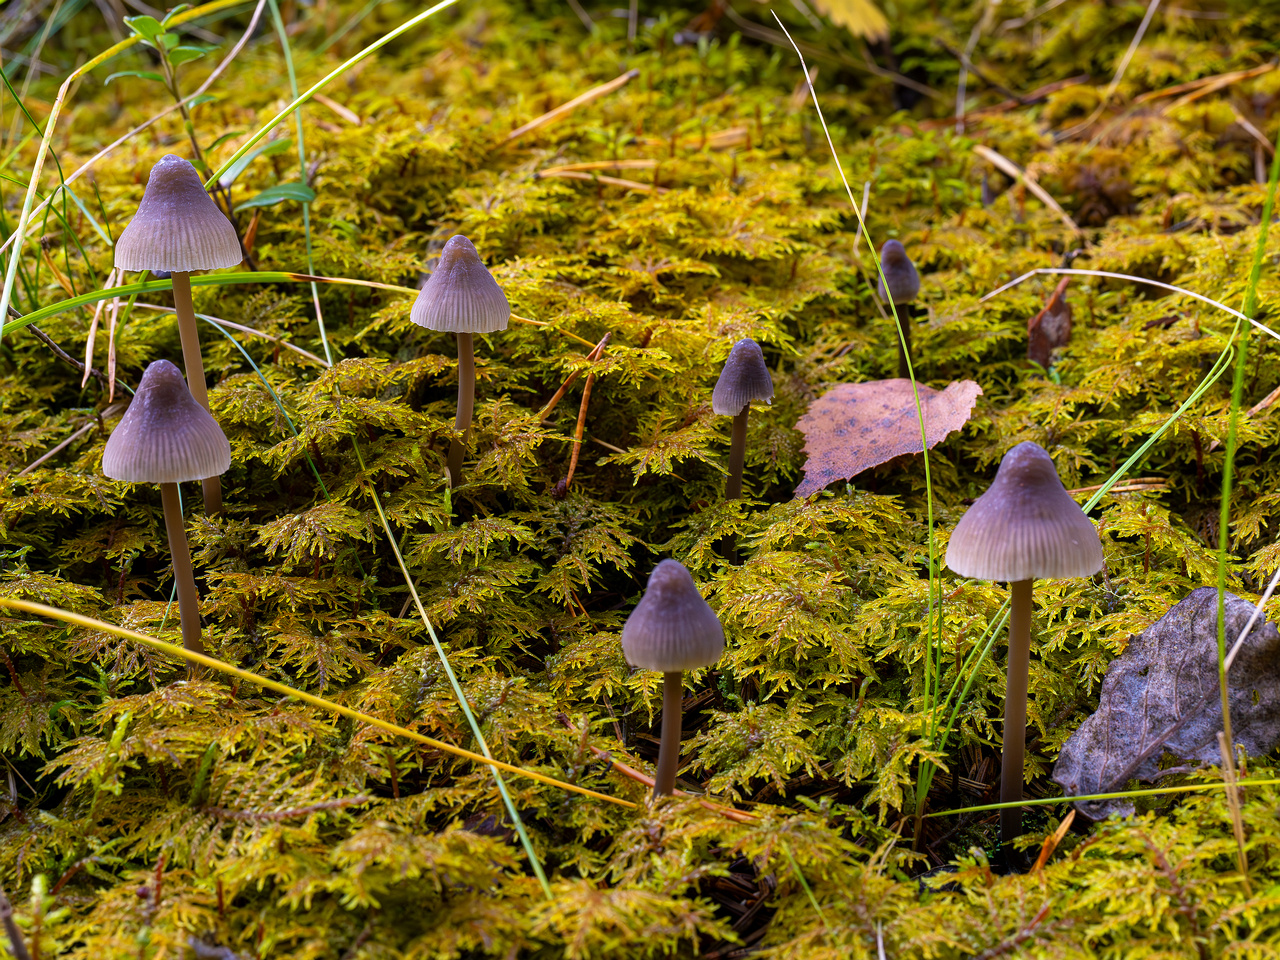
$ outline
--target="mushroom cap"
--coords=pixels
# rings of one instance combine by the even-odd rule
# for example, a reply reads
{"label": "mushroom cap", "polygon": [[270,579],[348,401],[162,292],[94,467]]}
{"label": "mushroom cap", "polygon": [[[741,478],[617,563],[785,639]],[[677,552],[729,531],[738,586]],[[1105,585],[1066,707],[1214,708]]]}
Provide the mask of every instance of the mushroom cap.
{"label": "mushroom cap", "polygon": [[744,338],[734,345],[727,359],[713,392],[712,404],[714,413],[718,415],[737,416],[750,402],[759,400],[771,402],[774,394],[773,385],[760,346],[751,338]]}
{"label": "mushroom cap", "polygon": [[719,620],[698,591],[688,570],[679,562],[668,559],[660,562],[651,573],[644,594],[624,624],[621,639],[624,654],[628,662],[642,668],[668,672],[691,670],[716,663],[724,649],[724,634]]}
{"label": "mushroom cap", "polygon": [[1029,579],[1091,576],[1102,568],[1104,560],[1097,529],[1065,489],[1047,452],[1034,442],[1022,442],[1006,452],[992,485],[975,501],[956,526],[947,549],[946,564],[959,575],[987,580],[1012,582]]}
{"label": "mushroom cap", "polygon": [[445,244],[438,264],[420,291],[411,311],[411,321],[432,330],[456,333],[490,333],[507,328],[511,310],[504,292],[480,259],[472,242],[464,236],[456,235]]}
{"label": "mushroom cap", "polygon": [[237,266],[242,262],[243,255],[235,229],[207,193],[192,163],[171,153],[163,157],[153,166],[143,198],[133,219],[121,234],[115,245],[115,266],[128,271],[155,270],[173,272],[187,272]]}
{"label": "mushroom cap", "polygon": [[156,360],[146,368],[132,401],[107,442],[102,461],[103,472],[109,478],[131,482],[172,483],[203,479],[221,474],[230,467],[231,453],[229,441],[216,421],[193,397],[179,369],[168,360]]}
{"label": "mushroom cap", "polygon": [[894,304],[903,304],[911,302],[917,297],[920,287],[920,279],[917,271],[901,243],[894,238],[885,242],[880,251],[883,279],[878,281],[877,292],[883,299],[891,299]]}

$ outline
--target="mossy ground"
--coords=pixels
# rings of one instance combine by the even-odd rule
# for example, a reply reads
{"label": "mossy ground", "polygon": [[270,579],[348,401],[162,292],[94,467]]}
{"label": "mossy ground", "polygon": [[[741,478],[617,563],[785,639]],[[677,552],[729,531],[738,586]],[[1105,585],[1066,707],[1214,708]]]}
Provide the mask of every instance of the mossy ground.
{"label": "mossy ground", "polygon": [[[1280,943],[1280,792],[1254,787],[1243,803],[1251,881],[1241,879],[1222,791],[1158,798],[1134,819],[1075,830],[1045,868],[1024,877],[992,874],[993,815],[928,819],[913,851],[914,786],[922,759],[946,765],[928,800],[933,810],[982,802],[998,779],[1003,650],[981,662],[946,751],[927,739],[928,527],[922,458],[902,458],[804,502],[790,498],[804,460],[796,419],[832,383],[894,376],[897,347],[866,282],[873,268],[790,50],[736,35],[730,19],[695,37],[689,12],[646,10],[633,45],[616,17],[589,36],[567,5],[464,4],[441,14],[325,89],[360,122],[318,102],[304,110],[316,273],[414,287],[448,235],[470,236],[526,322],[479,341],[477,424],[465,483],[448,498],[441,473],[453,422],[454,344],[408,323],[409,296],[355,285],[318,288],[333,368],[256,337],[236,335],[259,369],[211,327],[203,332],[212,406],[234,447],[223,518],[188,509],[211,654],[461,747],[475,746],[372,505],[377,498],[496,757],[641,804],[629,810],[507,777],[556,898],[543,897],[486,769],[240,683],[202,675],[132,642],[11,612],[0,618],[0,743],[9,777],[0,806],[0,878],[40,956],[176,958],[224,945],[241,957],[726,957],[748,945],[777,958],[1020,956],[1075,957],[1274,956]],[[818,92],[855,194],[870,181],[869,234],[902,239],[924,275],[916,370],[931,385],[971,377],[984,388],[972,421],[929,459],[938,546],[1012,444],[1033,439],[1051,452],[1069,489],[1099,484],[1173,414],[1228,345],[1232,318],[1206,304],[1127,282],[1079,277],[1069,290],[1076,330],[1049,377],[1025,361],[1026,324],[1057,282],[1043,275],[981,305],[977,298],[1026,271],[1064,263],[1172,282],[1240,307],[1266,197],[1246,120],[1274,140],[1280,70],[1269,70],[1280,19],[1265,6],[1160,10],[1107,105],[1086,131],[1054,138],[1092,115],[1144,14],[1141,4],[1065,3],[1021,24],[1031,6],[890,5],[898,67],[938,93],[902,110],[891,84],[864,71],[857,40],[778,9],[819,56]],[[106,480],[98,469],[110,420],[25,475],[18,472],[107,407],[105,395],[23,329],[0,344],[0,590],[180,642],[157,491]],[[1095,705],[1101,674],[1127,641],[1193,588],[1213,581],[1230,373],[1176,422],[1132,473],[1160,483],[1106,497],[1095,512],[1108,558],[1104,575],[1038,588],[1027,789],[1042,795],[1061,743]],[[729,646],[717,668],[689,676],[685,782],[756,816],[735,821],[690,799],[647,806],[645,789],[592,750],[645,771],[653,763],[659,676],[627,668],[617,635],[652,566],[665,555],[686,563],[724,623]],[[133,214],[152,162],[189,146],[174,113],[131,139],[80,180],[64,226],[51,216],[25,253],[16,304],[22,312],[101,286],[113,256],[88,216],[114,238]],[[1231,511],[1231,589],[1254,598],[1277,565],[1279,421],[1271,407],[1242,420]],[[53,147],[65,172],[169,103],[158,83],[106,74],[154,66],[131,53],[75,87]],[[193,116],[215,166],[289,99],[279,48],[270,29],[241,53]],[[711,414],[710,390],[732,342],[747,335],[762,343],[778,396],[750,418],[747,500],[722,502],[728,421]],[[308,286],[197,287],[196,308],[325,355]],[[399,2],[378,5],[330,49],[320,49],[359,5],[284,8],[302,86],[415,12]],[[1005,597],[1004,588],[941,575],[942,686],[949,687]],[[133,385],[149,360],[180,357],[176,324],[143,294],[115,337],[119,379]],[[1022,94],[1074,75],[1090,77],[1023,106],[970,76],[971,109],[1000,105],[953,129],[957,63],[934,39],[960,49],[985,15],[976,60],[988,78]],[[262,209],[251,251],[262,270],[306,270],[302,208],[290,202]],[[63,74],[111,42],[89,7],[55,31],[42,55]],[[623,88],[508,144],[508,131],[632,67],[640,73]],[[981,144],[1027,168],[1082,226],[1079,233],[977,154]],[[256,160],[233,187],[237,202],[300,174],[288,150]],[[1280,382],[1278,351],[1255,334],[1243,394],[1251,407]],[[606,170],[639,188],[537,174],[551,166],[613,160],[653,162]],[[82,308],[40,325],[71,354],[82,353],[92,313]],[[1259,288],[1263,320],[1275,298],[1280,238],[1270,235]],[[568,470],[587,370],[595,374],[573,481],[557,491]],[[35,79],[25,102],[42,124],[61,75]],[[1141,96],[1236,69],[1255,72],[1224,87]],[[1066,809],[1027,815],[1034,850]],[[5,232],[14,228],[22,186],[3,183]],[[728,568],[715,545],[736,532],[745,562]],[[571,372],[584,372],[545,422],[539,412]],[[232,41],[248,21],[244,11],[209,26]],[[183,68],[183,90],[194,89],[217,55]],[[7,171],[21,181],[35,146],[28,140]],[[951,888],[916,875],[952,861]],[[601,360],[584,355],[609,333]]]}

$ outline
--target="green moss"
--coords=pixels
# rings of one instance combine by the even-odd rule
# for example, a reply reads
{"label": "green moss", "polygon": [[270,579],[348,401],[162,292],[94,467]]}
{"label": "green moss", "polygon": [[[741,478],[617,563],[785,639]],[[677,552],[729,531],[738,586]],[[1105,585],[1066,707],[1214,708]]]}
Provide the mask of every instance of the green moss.
{"label": "green moss", "polygon": [[[832,383],[894,376],[897,342],[870,297],[871,263],[790,53],[728,32],[677,44],[688,11],[653,12],[629,51],[623,21],[605,19],[589,37],[566,4],[450,9],[326,89],[360,124],[316,102],[303,113],[308,156],[315,162],[311,234],[317,273],[411,287],[450,234],[474,240],[523,321],[478,342],[475,440],[465,486],[448,493],[442,478],[456,387],[452,340],[410,325],[405,294],[363,286],[319,286],[332,369],[266,338],[234,334],[258,368],[210,326],[202,330],[213,410],[233,443],[224,517],[188,516],[211,654],[463,748],[476,746],[373,508],[376,497],[490,747],[499,759],[642,804],[632,811],[513,776],[507,781],[557,898],[544,900],[486,769],[239,683],[202,676],[132,641],[6,612],[0,623],[0,743],[13,790],[0,804],[0,879],[43,957],[192,956],[192,938],[248,956],[385,958],[726,956],[737,944],[779,958],[914,957],[1269,956],[1278,943],[1276,788],[1253,787],[1243,799],[1252,889],[1235,872],[1235,843],[1222,791],[1163,798],[1134,818],[1068,834],[1046,867],[1025,877],[994,875],[995,821],[981,814],[926,819],[913,853],[915,786],[924,760],[940,764],[928,808],[976,805],[997,779],[1003,683],[1001,652],[964,667],[1005,598],[1002,587],[942,576],[941,687],[974,677],[945,750],[930,740],[925,681],[930,604],[924,471],[919,457],[896,460],[805,502],[790,499],[805,458],[796,419]],[[1235,110],[1272,135],[1276,70],[1184,103],[1141,93],[1269,61],[1278,21],[1262,7],[1215,20],[1159,13],[1101,119],[1084,135],[1056,141],[1052,134],[1091,115],[1144,13],[1141,5],[1064,4],[1019,27],[997,28],[1025,11],[1002,6],[976,49],[983,73],[1020,92],[1086,72],[1096,80],[973,118],[954,133],[955,62],[931,38],[964,48],[977,8],[888,5],[900,66],[941,92],[903,112],[842,36],[817,34],[792,6],[777,6],[806,43],[823,45],[818,90],[855,195],[870,181],[869,234],[901,239],[924,273],[917,370],[932,385],[969,377],[984,387],[970,425],[930,454],[939,545],[1011,444],[1033,439],[1050,450],[1068,488],[1099,484],[1173,413],[1227,346],[1231,318],[1203,303],[1123,281],[1074,278],[1075,335],[1048,378],[1024,361],[1026,326],[1057,280],[1040,276],[980,305],[978,298],[1024,272],[1064,262],[1177,284],[1239,307],[1266,194]],[[0,591],[178,640],[158,494],[101,477],[103,393],[22,330],[0,345]],[[1211,582],[1230,388],[1219,380],[1133,470],[1159,484],[1105,497],[1097,511],[1108,571],[1093,580],[1038,584],[1027,791],[1043,795],[1061,743],[1093,707],[1108,662],[1190,588]],[[687,564],[727,628],[728,649],[717,667],[690,676],[684,780],[759,816],[734,820],[691,799],[644,807],[646,790],[607,762],[652,768],[659,677],[627,668],[617,635],[654,562],[666,555]],[[35,226],[76,291],[92,289],[113,261],[89,216],[114,237],[134,213],[151,162],[188,144],[175,113],[99,162],[65,211],[87,261],[54,217]],[[1254,596],[1277,566],[1277,421],[1270,407],[1242,420],[1232,513],[1230,588]],[[136,52],[100,68],[74,93],[54,144],[64,172],[168,104],[158,84],[106,73],[149,66]],[[214,165],[285,102],[278,48],[249,45],[193,116]],[[722,502],[729,422],[711,414],[710,390],[733,341],[747,335],[762,343],[778,395],[749,421],[746,499]],[[196,309],[325,355],[307,285],[197,287]],[[383,3],[326,53],[315,52],[358,5],[308,6],[292,42],[303,87],[416,11]],[[173,316],[135,306],[115,334],[119,380],[132,385],[149,360],[180,355]],[[261,209],[252,250],[262,270],[303,270],[307,257],[301,208],[293,202]],[[56,31],[42,57],[63,72],[110,41],[87,11]],[[1026,167],[1084,228],[1082,236],[973,152],[980,143]],[[627,86],[509,144],[507,132],[632,66],[640,72]],[[24,313],[68,295],[30,243],[15,303]],[[236,203],[299,175],[287,152],[255,160],[233,188]],[[1244,399],[1252,406],[1280,380],[1276,351],[1264,336],[1254,340]],[[81,355],[92,314],[79,309],[41,324],[71,355]],[[653,163],[598,171],[636,186],[537,175],[551,167],[615,160]],[[1264,314],[1280,289],[1273,232],[1258,289]],[[1027,814],[1033,853],[1064,812]],[[56,87],[36,79],[28,105],[42,119]],[[19,471],[86,424],[91,428],[32,472]],[[594,376],[581,445],[573,440],[588,371]],[[727,568],[716,545],[732,533],[745,561]],[[19,187],[3,183],[6,232],[12,229]],[[207,58],[181,70],[184,91],[208,71]],[[974,107],[1001,100],[970,76]],[[544,421],[547,400],[575,372],[579,377]],[[11,161],[20,180],[35,149],[30,142]],[[1271,777],[1268,758],[1249,762],[1250,777]],[[243,15],[209,28],[237,36]]]}

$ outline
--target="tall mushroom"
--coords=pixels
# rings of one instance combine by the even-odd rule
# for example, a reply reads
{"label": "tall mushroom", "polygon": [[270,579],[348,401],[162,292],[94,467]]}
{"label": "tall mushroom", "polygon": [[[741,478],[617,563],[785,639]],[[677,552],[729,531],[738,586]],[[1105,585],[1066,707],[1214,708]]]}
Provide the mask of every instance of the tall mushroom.
{"label": "tall mushroom", "polygon": [[[122,270],[170,272],[188,386],[193,397],[206,411],[210,411],[190,284],[190,272],[237,266],[244,256],[234,227],[209,196],[191,162],[170,153],[154,165],[138,211],[115,244],[115,265]],[[212,476],[203,483],[203,497],[207,514],[214,515],[222,512],[221,487],[217,476]]]}
{"label": "tall mushroom", "polygon": [[[733,417],[728,479],[726,483],[725,498],[729,500],[741,498],[742,491],[747,425],[751,401],[771,402],[774,394],[772,381],[760,347],[754,340],[745,337],[733,346],[713,391],[712,404],[714,414]],[[736,562],[736,549],[735,538],[727,537],[724,542],[725,555],[730,562]]]}
{"label": "tall mushroom", "polygon": [[635,666],[664,672],[663,715],[658,767],[655,778],[654,796],[671,795],[679,760],[682,729],[682,672],[713,664],[719,659],[724,647],[724,634],[719,620],[698,591],[687,569],[677,561],[668,559],[660,562],[651,573],[643,596],[624,624],[621,640],[625,658]]}
{"label": "tall mushroom", "polygon": [[159,484],[175,579],[184,645],[188,649],[202,654],[200,607],[178,493],[178,483],[218,476],[229,468],[231,460],[230,444],[216,421],[194,398],[178,368],[167,360],[156,360],[147,367],[131,403],[106,443],[102,465],[106,477],[130,482]]}
{"label": "tall mushroom", "polygon": [[898,343],[898,377],[907,379],[910,375],[907,359],[911,345],[911,323],[913,310],[911,305],[919,293],[920,285],[919,274],[900,241],[891,238],[883,244],[880,253],[882,277],[877,283],[877,293],[883,298],[892,302],[902,335]]}
{"label": "tall mushroom", "polygon": [[438,265],[420,291],[411,311],[411,321],[428,329],[456,334],[458,353],[458,397],[455,431],[463,436],[451,442],[447,461],[450,486],[457,486],[461,480],[463,456],[469,443],[475,391],[474,334],[496,332],[507,328],[511,312],[506,296],[479,257],[472,242],[463,235],[455,235],[444,245]]}
{"label": "tall mushroom", "polygon": [[[1011,595],[1007,684],[1001,780],[1001,803],[1016,803],[1022,798],[1033,582],[1037,578],[1089,577],[1101,570],[1104,560],[1097,530],[1065,489],[1047,452],[1034,442],[1022,442],[1006,452],[992,485],[975,501],[956,526],[947,548],[946,565],[962,576],[1009,583]],[[1021,831],[1021,808],[1013,807],[1001,811],[1001,839],[1007,846]]]}

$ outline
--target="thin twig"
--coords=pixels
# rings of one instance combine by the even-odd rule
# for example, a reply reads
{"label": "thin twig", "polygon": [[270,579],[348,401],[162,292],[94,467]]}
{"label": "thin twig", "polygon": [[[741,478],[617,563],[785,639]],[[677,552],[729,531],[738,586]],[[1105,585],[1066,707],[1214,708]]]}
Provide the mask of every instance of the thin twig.
{"label": "thin twig", "polygon": [[123,410],[126,404],[122,403],[114,403],[101,411],[96,418],[81,427],[19,472],[16,476],[21,477],[31,472],[56,455],[79,438],[96,427],[104,420],[108,419]]}
{"label": "thin twig", "polygon": [[[295,345],[280,337],[224,319],[200,313],[195,313],[197,318],[218,324],[241,332],[277,343],[285,348],[302,356],[322,366],[328,366],[325,360],[317,355]],[[134,306],[167,313],[176,313],[175,308],[162,305],[138,302]]]}
{"label": "thin twig", "polygon": [[14,960],[31,960],[21,933],[13,918],[13,910],[12,905],[3,890],[0,890],[0,921],[3,925],[10,942]]}
{"label": "thin twig", "polygon": [[1036,180],[1032,175],[994,150],[982,144],[976,144],[973,150],[996,167],[1016,180],[1021,181],[1032,193],[1057,214],[1062,221],[1076,234],[1083,235],[1083,231],[1062,207]]}
{"label": "thin twig", "polygon": [[589,373],[585,384],[576,425],[574,438],[570,461],[564,483],[566,490],[572,482],[580,452],[586,416],[591,392],[595,377],[595,373]]}
{"label": "thin twig", "polygon": [[[566,379],[562,385],[544,407],[540,413],[538,418],[540,422],[545,422],[553,410],[583,371],[575,369]],[[612,335],[611,331],[606,333],[599,343],[595,345],[585,359],[589,363],[593,363],[598,360]]]}
{"label": "thin twig", "polygon": [[509,143],[528,133],[569,114],[578,107],[620,89],[640,74],[638,69],[631,69],[613,80],[595,87],[514,130],[504,138],[503,143]]}
{"label": "thin twig", "polygon": [[1162,0],[1149,0],[1145,15],[1126,52],[1116,70],[1111,81],[1094,110],[1085,120],[1058,134],[1055,139],[1061,140],[1077,135],[1090,127],[1103,112],[1123,77],[1132,58]]}

